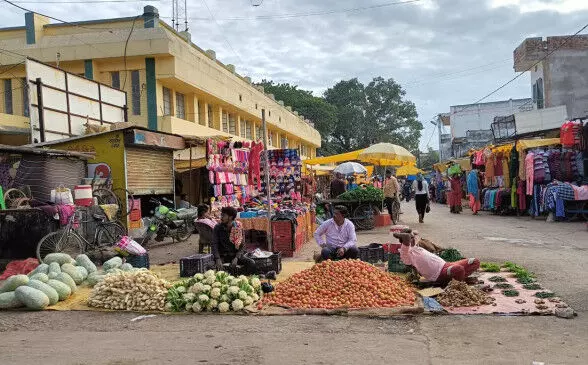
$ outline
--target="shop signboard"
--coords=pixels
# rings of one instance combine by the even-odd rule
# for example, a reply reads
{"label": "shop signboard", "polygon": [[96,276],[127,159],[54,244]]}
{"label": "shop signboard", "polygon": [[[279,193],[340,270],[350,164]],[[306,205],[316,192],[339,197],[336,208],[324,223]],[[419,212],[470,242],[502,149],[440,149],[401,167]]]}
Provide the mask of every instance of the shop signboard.
{"label": "shop signboard", "polygon": [[31,141],[38,143],[57,140],[83,135],[88,131],[93,133],[111,129],[110,125],[114,123],[127,122],[126,114],[127,96],[125,92],[46,64],[30,59],[26,59],[26,78],[28,89],[28,104],[30,115]]}
{"label": "shop signboard", "polygon": [[127,134],[131,137],[127,139],[127,143],[135,145],[144,146],[158,147],[177,150],[185,149],[185,143],[184,139],[180,136],[173,135],[138,129],[132,129],[130,134]]}

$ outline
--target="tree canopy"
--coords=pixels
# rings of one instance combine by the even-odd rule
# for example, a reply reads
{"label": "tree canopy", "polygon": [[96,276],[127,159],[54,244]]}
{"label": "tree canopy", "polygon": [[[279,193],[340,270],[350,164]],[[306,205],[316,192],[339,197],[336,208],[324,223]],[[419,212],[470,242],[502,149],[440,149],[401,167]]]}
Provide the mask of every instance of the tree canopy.
{"label": "tree canopy", "polygon": [[423,124],[418,121],[418,115],[414,103],[405,99],[405,92],[395,80],[376,77],[369,84],[365,85],[356,78],[341,81],[325,91],[323,97],[314,96],[311,91],[303,90],[294,85],[264,80],[258,84],[263,86],[266,92],[274,94],[277,100],[282,100],[303,115],[314,122],[316,128],[322,136],[322,146],[319,152],[324,155],[336,154],[367,147],[377,142],[388,142],[400,145],[410,150],[417,150]]}

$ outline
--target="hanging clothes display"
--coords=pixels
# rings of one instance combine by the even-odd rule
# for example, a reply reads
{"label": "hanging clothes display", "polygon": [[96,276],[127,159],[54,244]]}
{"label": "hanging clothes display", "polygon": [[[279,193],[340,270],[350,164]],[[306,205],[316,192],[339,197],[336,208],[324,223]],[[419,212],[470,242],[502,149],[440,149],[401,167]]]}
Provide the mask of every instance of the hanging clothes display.
{"label": "hanging clothes display", "polygon": [[526,154],[525,160],[525,164],[526,186],[526,194],[529,195],[533,195],[533,190],[534,168],[534,155],[531,151]]}

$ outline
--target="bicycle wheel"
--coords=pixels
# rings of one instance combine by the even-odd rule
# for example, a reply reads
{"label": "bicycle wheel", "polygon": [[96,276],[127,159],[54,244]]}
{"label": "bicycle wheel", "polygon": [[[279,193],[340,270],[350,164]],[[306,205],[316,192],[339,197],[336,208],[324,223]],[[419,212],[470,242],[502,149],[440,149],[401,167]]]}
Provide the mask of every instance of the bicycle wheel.
{"label": "bicycle wheel", "polygon": [[361,204],[354,210],[353,215],[353,219],[359,229],[368,230],[375,228],[375,217],[380,213],[378,208],[370,204]]}
{"label": "bicycle wheel", "polygon": [[37,258],[42,262],[45,256],[50,253],[66,253],[75,258],[79,254],[84,253],[84,246],[80,237],[72,233],[66,233],[62,231],[56,231],[48,234],[41,239],[38,244],[36,250]]}
{"label": "bicycle wheel", "polygon": [[99,230],[97,234],[96,239],[95,246],[100,247],[111,246],[119,242],[121,238],[127,234],[126,230],[121,224],[117,222],[101,225],[97,229]]}
{"label": "bicycle wheel", "polygon": [[176,240],[180,242],[186,241],[192,234],[192,232],[190,229],[189,225],[187,223],[182,226],[183,227],[178,228],[175,237]]}

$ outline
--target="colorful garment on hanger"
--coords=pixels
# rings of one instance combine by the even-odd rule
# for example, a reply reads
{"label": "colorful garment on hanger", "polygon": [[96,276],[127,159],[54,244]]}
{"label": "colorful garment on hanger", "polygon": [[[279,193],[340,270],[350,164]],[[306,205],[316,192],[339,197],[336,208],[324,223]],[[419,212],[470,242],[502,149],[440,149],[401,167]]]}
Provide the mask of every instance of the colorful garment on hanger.
{"label": "colorful garment on hanger", "polygon": [[526,191],[527,195],[533,195],[534,172],[534,153],[530,152],[528,152],[525,158],[525,164],[526,186]]}

